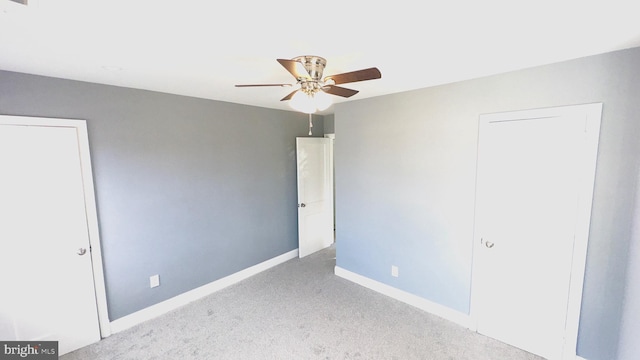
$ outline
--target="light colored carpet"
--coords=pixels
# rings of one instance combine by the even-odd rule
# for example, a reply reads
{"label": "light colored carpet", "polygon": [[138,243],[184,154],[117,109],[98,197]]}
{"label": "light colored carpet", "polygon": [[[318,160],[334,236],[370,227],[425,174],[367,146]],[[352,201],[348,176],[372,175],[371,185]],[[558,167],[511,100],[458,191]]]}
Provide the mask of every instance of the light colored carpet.
{"label": "light colored carpet", "polygon": [[448,360],[537,360],[541,358],[478,334],[445,320],[340,278],[333,274],[335,263],[335,248],[331,247],[302,259],[294,259],[169,313],[104,339],[97,343],[62,356],[60,360],[189,359],[227,359],[258,360],[273,359],[393,359],[402,360],[419,359]]}

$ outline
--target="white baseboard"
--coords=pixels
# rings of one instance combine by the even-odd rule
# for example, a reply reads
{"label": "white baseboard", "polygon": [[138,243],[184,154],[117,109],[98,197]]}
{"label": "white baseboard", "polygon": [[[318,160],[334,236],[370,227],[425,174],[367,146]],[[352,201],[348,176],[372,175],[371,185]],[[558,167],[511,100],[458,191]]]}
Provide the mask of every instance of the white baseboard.
{"label": "white baseboard", "polygon": [[298,257],[298,249],[296,249],[278,256],[233,274],[197,288],[141,310],[110,322],[111,332],[113,334],[127,329],[146,321],[176,309],[189,303],[209,295],[227,287],[289,260]]}
{"label": "white baseboard", "polygon": [[586,359],[579,356],[576,356],[576,360],[586,360]]}
{"label": "white baseboard", "polygon": [[393,287],[368,278],[336,266],[335,271],[336,275],[377,292],[395,299],[425,311],[429,313],[453,322],[471,330],[471,321],[469,315],[457,311]]}

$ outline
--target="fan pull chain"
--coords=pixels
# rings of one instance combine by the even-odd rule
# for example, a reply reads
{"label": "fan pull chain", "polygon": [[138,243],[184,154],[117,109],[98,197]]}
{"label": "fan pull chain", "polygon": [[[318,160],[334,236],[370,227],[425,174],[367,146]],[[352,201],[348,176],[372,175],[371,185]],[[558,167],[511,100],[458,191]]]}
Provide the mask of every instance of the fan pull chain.
{"label": "fan pull chain", "polygon": [[312,134],[312,130],[313,126],[312,121],[312,116],[313,115],[309,114],[309,134],[307,135],[311,136]]}

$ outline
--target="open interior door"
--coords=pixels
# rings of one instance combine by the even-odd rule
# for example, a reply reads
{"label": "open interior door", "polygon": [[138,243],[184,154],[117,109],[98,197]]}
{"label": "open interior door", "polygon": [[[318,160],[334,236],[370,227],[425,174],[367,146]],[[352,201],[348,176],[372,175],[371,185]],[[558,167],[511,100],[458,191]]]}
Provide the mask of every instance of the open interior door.
{"label": "open interior door", "polygon": [[303,257],[332,245],[334,241],[333,230],[333,173],[331,143],[331,138],[296,138],[297,166],[298,212],[299,256]]}

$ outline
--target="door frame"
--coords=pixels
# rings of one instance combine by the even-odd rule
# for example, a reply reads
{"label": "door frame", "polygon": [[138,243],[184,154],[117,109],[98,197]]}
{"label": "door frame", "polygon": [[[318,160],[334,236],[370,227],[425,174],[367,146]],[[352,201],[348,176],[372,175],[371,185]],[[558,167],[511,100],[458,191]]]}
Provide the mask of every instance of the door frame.
{"label": "door frame", "polygon": [[[576,218],[576,225],[567,308],[562,359],[575,359],[578,335],[587,251],[597,158],[602,110],[602,103],[584,104],[485,114],[479,116],[477,165],[479,169],[482,156],[480,143],[483,128],[492,122],[565,116],[584,116],[586,120],[585,132],[586,136],[586,151],[583,158],[584,173],[590,176],[581,179],[579,186],[579,196]],[[479,210],[476,187],[475,213],[472,258],[472,271],[470,313],[470,320],[472,330],[477,331],[478,325],[478,314],[481,310],[478,307],[477,301],[480,290],[477,282],[472,279],[479,276],[478,263],[482,235],[477,227],[477,214]]]}
{"label": "door frame", "polygon": [[331,173],[332,190],[333,222],[333,237],[335,243],[335,234],[336,220],[335,213],[336,215],[335,206],[336,202],[335,201],[335,147],[335,133],[324,134],[324,138],[328,138],[331,140],[330,147],[330,163],[332,175]]}
{"label": "door frame", "polygon": [[110,323],[108,316],[107,300],[101,249],[94,187],[87,128],[85,120],[36,117],[4,115],[0,115],[0,125],[36,126],[49,127],[62,127],[75,129],[77,133],[78,145],[84,194],[86,217],[92,267],[92,271],[98,315],[98,320],[101,339],[111,335]]}

